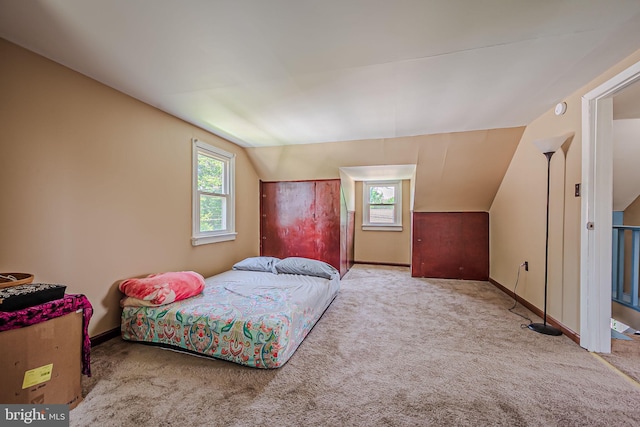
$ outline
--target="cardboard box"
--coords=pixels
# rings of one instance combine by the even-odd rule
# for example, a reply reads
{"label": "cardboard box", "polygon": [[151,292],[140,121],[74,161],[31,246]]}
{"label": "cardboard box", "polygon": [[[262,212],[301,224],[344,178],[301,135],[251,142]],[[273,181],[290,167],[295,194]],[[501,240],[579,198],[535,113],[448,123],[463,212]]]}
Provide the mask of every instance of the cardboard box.
{"label": "cardboard box", "polygon": [[82,399],[81,379],[82,361],[82,310],[26,327],[0,332],[0,404],[68,404],[70,409],[78,405]]}

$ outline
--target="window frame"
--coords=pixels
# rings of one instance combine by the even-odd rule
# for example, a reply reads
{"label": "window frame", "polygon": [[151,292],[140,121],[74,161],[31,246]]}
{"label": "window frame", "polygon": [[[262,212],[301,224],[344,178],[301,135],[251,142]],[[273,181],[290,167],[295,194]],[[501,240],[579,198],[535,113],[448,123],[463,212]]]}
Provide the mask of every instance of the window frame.
{"label": "window frame", "polygon": [[[402,208],[402,191],[403,185],[402,180],[389,180],[379,181],[363,181],[363,205],[362,230],[369,231],[402,231],[402,219],[403,215]],[[370,192],[371,187],[376,187],[378,186],[392,186],[395,188],[394,193],[394,223],[372,223],[370,220]]]}
{"label": "window frame", "polygon": [[[192,231],[191,244],[195,246],[226,241],[235,240],[237,233],[235,229],[235,163],[236,155],[228,152],[216,147],[194,138],[192,141]],[[213,194],[218,197],[222,197],[226,198],[226,213],[225,211],[226,228],[223,230],[200,232],[200,196],[203,194]],[[221,193],[213,193],[200,191],[198,187],[198,160],[200,154],[212,157],[217,160],[222,161],[224,165],[224,176],[223,181],[224,187]]]}

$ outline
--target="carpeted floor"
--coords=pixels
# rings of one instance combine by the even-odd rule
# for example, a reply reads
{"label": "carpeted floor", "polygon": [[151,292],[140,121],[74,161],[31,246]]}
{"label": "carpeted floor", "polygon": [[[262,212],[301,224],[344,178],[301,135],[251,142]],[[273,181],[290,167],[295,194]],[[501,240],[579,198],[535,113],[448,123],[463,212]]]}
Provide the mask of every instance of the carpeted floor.
{"label": "carpeted floor", "polygon": [[612,339],[611,350],[611,354],[600,354],[600,356],[636,382],[640,384],[640,336],[638,335],[627,334],[625,335],[631,339],[629,340]]}
{"label": "carpeted floor", "polygon": [[[245,426],[266,425],[289,426],[420,426],[424,425],[487,426],[623,426],[640,425],[640,388],[613,372],[607,365],[565,337],[540,335],[520,326],[524,320],[508,311],[514,301],[487,282],[410,278],[409,268],[357,265],[343,278],[339,295],[287,364],[278,370],[258,370],[216,360],[207,359],[114,339],[95,348],[92,355],[93,378],[83,378],[84,401],[71,412],[71,426]],[[520,311],[536,321],[536,316],[519,306]]]}

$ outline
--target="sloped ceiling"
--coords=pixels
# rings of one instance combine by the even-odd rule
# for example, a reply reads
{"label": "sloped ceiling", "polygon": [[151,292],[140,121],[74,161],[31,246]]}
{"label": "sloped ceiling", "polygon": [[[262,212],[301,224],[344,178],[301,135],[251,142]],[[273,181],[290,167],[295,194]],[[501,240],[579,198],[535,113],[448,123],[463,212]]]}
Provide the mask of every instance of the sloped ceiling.
{"label": "sloped ceiling", "polygon": [[[417,212],[434,211],[488,211],[524,131],[524,126],[519,128],[499,129],[388,139],[365,140],[318,144],[250,148],[246,150],[261,178],[266,181],[279,181],[338,178],[340,169],[358,167],[358,174],[353,174],[354,180],[363,179],[367,166],[378,165],[415,165],[413,210]],[[393,176],[386,174],[385,178],[408,178],[395,171]],[[375,166],[368,171],[377,171],[379,167]]]}
{"label": "sloped ceiling", "polygon": [[338,141],[365,140],[524,126],[640,46],[640,3],[636,0],[567,0],[545,1],[517,0],[330,0],[316,1],[282,0],[207,1],[141,0],[0,0],[0,36],[156,107],[246,147],[256,147]]}

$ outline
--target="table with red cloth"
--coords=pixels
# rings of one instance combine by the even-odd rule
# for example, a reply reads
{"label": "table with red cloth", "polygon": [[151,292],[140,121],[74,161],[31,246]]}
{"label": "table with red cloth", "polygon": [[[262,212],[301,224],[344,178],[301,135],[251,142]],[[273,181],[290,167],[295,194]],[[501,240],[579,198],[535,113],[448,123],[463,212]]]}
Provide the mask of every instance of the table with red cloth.
{"label": "table with red cloth", "polygon": [[88,331],[89,322],[93,313],[93,309],[91,304],[85,295],[79,294],[65,294],[63,298],[18,310],[5,312],[0,312],[0,332],[32,325],[66,315],[81,310],[83,311],[82,363],[82,372],[84,375],[91,376],[90,363],[90,357],[91,343]]}

